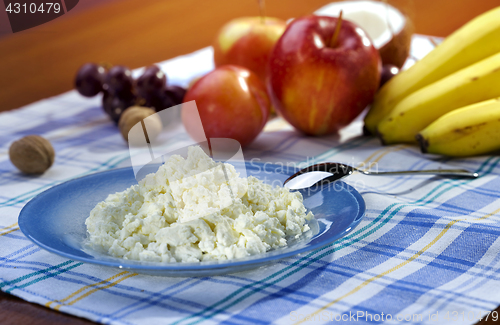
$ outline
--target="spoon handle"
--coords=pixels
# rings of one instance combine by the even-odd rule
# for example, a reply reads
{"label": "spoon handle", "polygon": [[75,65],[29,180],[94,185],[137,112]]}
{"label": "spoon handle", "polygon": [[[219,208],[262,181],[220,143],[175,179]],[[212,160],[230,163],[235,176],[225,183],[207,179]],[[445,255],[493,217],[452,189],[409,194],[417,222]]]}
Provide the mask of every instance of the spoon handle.
{"label": "spoon handle", "polygon": [[[371,172],[355,169],[357,171],[365,175],[375,175],[373,176],[382,175],[438,175],[446,177],[455,177],[472,178],[476,178],[481,176],[477,173],[462,169],[446,169],[424,170],[395,171],[379,172]],[[350,175],[346,173],[347,174],[335,174],[320,180],[315,183],[310,187],[322,186],[338,180]]]}
{"label": "spoon handle", "polygon": [[411,175],[415,174],[428,175],[437,175],[451,177],[456,177],[475,178],[479,177],[479,174],[475,172],[471,172],[467,170],[461,169],[435,169],[431,170],[421,170],[399,171],[375,172],[359,171],[366,175]]}

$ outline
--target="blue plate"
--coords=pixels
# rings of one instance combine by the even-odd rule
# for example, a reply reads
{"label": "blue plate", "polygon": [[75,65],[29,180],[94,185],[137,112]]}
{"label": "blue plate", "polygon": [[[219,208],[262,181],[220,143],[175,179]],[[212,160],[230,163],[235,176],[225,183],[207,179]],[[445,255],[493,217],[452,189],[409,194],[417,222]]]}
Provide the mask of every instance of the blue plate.
{"label": "blue plate", "polygon": [[[344,182],[338,181],[314,190],[301,190],[304,197],[304,204],[308,211],[312,211],[315,216],[309,223],[311,229],[297,240],[290,240],[287,247],[242,259],[223,261],[191,263],[177,263],[171,264],[125,260],[89,250],[85,244],[87,237],[85,221],[97,203],[104,200],[109,194],[124,190],[137,183],[132,168],[121,168],[94,174],[71,180],[51,188],[32,199],[21,211],[18,222],[21,230],[27,237],[42,248],[70,259],[142,273],[167,276],[207,276],[238,272],[254,268],[328,245],[352,231],[359,223],[365,212],[365,202],[356,190]],[[254,176],[272,185],[280,184],[298,170],[280,165],[266,163],[246,162],[245,165],[235,165],[236,169],[241,171],[245,166],[247,176]]]}

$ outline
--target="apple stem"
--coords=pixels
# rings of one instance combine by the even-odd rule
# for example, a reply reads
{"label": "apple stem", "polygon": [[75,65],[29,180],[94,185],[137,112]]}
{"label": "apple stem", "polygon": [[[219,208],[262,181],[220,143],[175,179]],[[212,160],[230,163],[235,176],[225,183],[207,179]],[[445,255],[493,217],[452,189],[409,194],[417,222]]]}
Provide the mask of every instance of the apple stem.
{"label": "apple stem", "polygon": [[260,19],[262,24],[266,23],[265,22],[265,0],[258,0],[259,8]]}
{"label": "apple stem", "polygon": [[336,47],[337,39],[340,32],[340,27],[341,29],[343,11],[341,10],[339,15],[335,30],[332,38],[329,45],[331,46],[328,46],[332,48]]}

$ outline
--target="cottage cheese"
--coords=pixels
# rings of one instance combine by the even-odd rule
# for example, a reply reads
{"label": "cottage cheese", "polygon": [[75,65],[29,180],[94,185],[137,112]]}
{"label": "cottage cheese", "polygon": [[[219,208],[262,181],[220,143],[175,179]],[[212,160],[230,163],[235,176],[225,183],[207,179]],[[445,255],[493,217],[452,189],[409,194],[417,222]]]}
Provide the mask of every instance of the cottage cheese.
{"label": "cottage cheese", "polygon": [[177,155],[172,157],[161,166],[157,172],[146,176],[142,181],[124,191],[109,195],[106,200],[97,204],[86,221],[90,246],[106,251],[113,256],[127,259],[171,263],[234,259],[261,253],[287,245],[287,239],[291,236],[296,238],[309,229],[306,221],[312,217],[312,212],[306,213],[301,194],[281,187],[273,188],[254,177],[240,178],[234,167],[229,164],[218,164],[205,154],[200,147],[189,147],[187,160]]}

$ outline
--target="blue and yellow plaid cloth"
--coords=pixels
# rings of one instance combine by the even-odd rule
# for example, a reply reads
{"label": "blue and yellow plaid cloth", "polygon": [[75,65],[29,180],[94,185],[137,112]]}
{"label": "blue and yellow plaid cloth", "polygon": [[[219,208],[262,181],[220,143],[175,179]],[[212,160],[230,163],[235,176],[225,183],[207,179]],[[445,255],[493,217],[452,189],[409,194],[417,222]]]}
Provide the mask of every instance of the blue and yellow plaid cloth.
{"label": "blue and yellow plaid cloth", "polygon": [[[421,154],[416,147],[402,145],[382,147],[376,139],[360,137],[361,122],[355,122],[339,135],[320,138],[302,137],[279,119],[271,121],[262,135],[245,152],[246,159],[259,158],[263,161],[311,163],[329,161],[376,167],[380,170],[458,167],[480,172],[483,176],[474,180],[456,180],[422,176],[376,177],[352,176],[346,180],[360,191],[366,202],[367,212],[361,224],[349,235],[324,248],[251,271],[223,276],[196,278],[173,278],[148,276],[72,261],[42,250],[26,238],[18,228],[17,221],[20,210],[31,198],[54,185],[76,177],[130,164],[129,151],[116,127],[103,113],[98,98],[85,99],[74,91],[29,105],[21,109],[0,114],[0,290],[48,307],[103,323],[124,324],[267,324],[368,323],[407,324],[472,324],[487,316],[490,320],[500,315],[487,314],[500,304],[500,156],[487,156],[463,159],[451,159]],[[39,134],[50,140],[56,151],[56,161],[50,170],[38,177],[26,176],[18,172],[8,159],[8,147],[14,141],[28,134]],[[173,84],[186,85],[190,78],[212,69],[210,48],[161,63]],[[434,46],[426,37],[415,37],[412,49],[413,60],[422,57]],[[187,140],[180,134],[178,141]]]}

